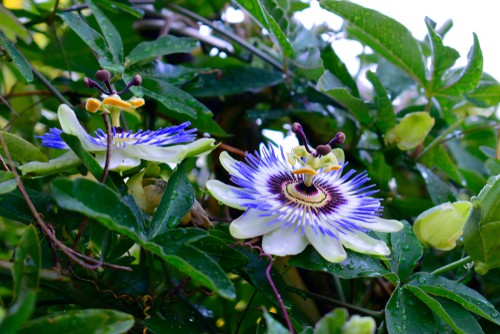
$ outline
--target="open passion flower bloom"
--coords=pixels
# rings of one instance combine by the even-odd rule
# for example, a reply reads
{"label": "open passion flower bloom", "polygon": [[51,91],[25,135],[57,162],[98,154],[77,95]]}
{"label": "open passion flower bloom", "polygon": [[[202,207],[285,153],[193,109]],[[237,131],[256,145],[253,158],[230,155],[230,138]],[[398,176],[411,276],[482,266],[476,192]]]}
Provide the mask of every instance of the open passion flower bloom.
{"label": "open passion flower bloom", "polygon": [[247,154],[244,162],[233,159],[224,151],[220,156],[221,165],[231,174],[231,179],[238,187],[227,185],[217,180],[207,181],[207,188],[216,199],[231,207],[247,211],[230,224],[230,232],[233,237],[244,239],[263,235],[262,246],[265,253],[282,256],[298,254],[304,250],[309,243],[327,260],[333,262],[342,262],[347,256],[343,246],[358,252],[375,255],[389,255],[390,251],[386,244],[365,234],[368,230],[384,232],[397,232],[404,226],[399,221],[380,218],[382,208],[379,199],[369,197],[377,191],[366,185],[369,180],[366,172],[356,175],[354,169],[342,175],[343,163],[343,152],[333,152],[330,145],[336,142],[343,142],[344,136],[338,134],[328,145],[320,145],[314,150],[309,149],[300,125],[294,123],[294,130],[306,145],[295,148],[287,158],[282,149],[261,146],[260,153]]}
{"label": "open passion flower bloom", "polygon": [[[85,81],[89,87],[99,87],[102,92],[113,93],[105,97],[102,101],[92,98],[87,101],[86,109],[92,112],[99,110],[111,114],[113,122],[111,129],[111,137],[109,169],[121,171],[138,166],[144,160],[162,163],[180,163],[183,159],[211,151],[214,147],[214,139],[205,138],[196,140],[196,129],[187,129],[190,123],[186,122],[179,125],[151,131],[151,130],[134,132],[124,130],[119,127],[119,115],[121,111],[130,111],[144,104],[144,100],[135,98],[124,101],[118,95],[125,91],[118,93],[110,88],[107,92],[95,82],[87,78]],[[61,137],[62,133],[74,135],[79,139],[83,147],[87,151],[95,153],[95,157],[101,166],[105,166],[108,137],[106,132],[100,129],[95,132],[93,136],[87,133],[85,129],[81,126],[73,110],[69,106],[62,104],[58,110],[58,118],[62,129],[51,128],[49,132],[40,137],[43,146],[70,151],[61,156],[48,162],[30,162],[20,167],[23,173],[47,174],[74,167],[80,163],[78,156],[74,153]],[[98,71],[96,75],[109,86],[109,71]],[[136,76],[126,89],[134,85],[140,84],[140,76]]]}

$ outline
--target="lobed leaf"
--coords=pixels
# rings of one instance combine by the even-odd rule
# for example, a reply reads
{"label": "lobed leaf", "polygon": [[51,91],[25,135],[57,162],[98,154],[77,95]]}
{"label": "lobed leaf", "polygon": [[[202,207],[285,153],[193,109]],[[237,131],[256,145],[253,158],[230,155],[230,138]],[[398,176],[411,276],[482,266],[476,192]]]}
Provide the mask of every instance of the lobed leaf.
{"label": "lobed leaf", "polygon": [[15,66],[26,80],[28,82],[33,81],[33,74],[31,69],[31,65],[28,62],[20,52],[5,36],[1,30],[0,33],[0,45],[5,51],[12,60]]}
{"label": "lobed leaf", "polygon": [[400,231],[396,233],[391,233],[390,235],[392,250],[392,258],[389,260],[391,271],[397,274],[400,280],[403,281],[410,275],[423,254],[423,246],[413,232],[412,226],[407,221],[402,221],[404,228]]}
{"label": "lobed leaf", "polygon": [[170,35],[164,35],[153,41],[141,42],[125,57],[125,66],[129,67],[134,64],[151,60],[156,57],[161,56],[178,53],[191,53],[198,45],[198,41],[192,38],[178,37]]}
{"label": "lobed leaf", "polygon": [[349,34],[361,42],[367,45],[411,76],[424,87],[426,82],[424,57],[418,43],[407,28],[395,20],[382,14],[377,11],[363,7],[352,2],[332,0],[321,0],[320,5],[324,8],[341,17],[349,23]]}
{"label": "lobed leaf", "polygon": [[380,131],[384,133],[396,125],[396,116],[393,108],[392,103],[389,98],[387,92],[385,88],[376,74],[370,71],[369,70],[366,74],[367,79],[370,81],[374,88],[376,94],[374,98],[374,101],[377,107],[377,116],[375,122],[375,124]]}

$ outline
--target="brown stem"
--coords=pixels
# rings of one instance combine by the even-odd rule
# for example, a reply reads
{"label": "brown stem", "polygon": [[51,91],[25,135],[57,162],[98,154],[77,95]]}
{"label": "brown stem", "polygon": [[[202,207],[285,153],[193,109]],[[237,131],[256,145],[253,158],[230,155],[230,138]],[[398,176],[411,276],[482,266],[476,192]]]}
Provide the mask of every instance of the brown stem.
{"label": "brown stem", "polygon": [[106,267],[123,270],[131,271],[132,269],[129,267],[122,266],[105,263],[101,260],[98,261],[92,258],[86,256],[75,251],[61,242],[43,220],[28,195],[19,175],[16,170],[8,148],[2,133],[0,131],[0,141],[11,170],[14,175],[18,188],[22,195],[36,222],[39,226],[42,232],[49,240],[52,243],[74,262],[83,267],[92,270],[102,267]]}

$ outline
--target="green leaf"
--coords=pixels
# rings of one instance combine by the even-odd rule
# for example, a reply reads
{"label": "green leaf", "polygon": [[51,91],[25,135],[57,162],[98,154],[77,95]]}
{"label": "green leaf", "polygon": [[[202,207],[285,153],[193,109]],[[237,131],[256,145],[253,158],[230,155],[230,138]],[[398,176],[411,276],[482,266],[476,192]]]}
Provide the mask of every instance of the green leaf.
{"label": "green leaf", "polygon": [[113,24],[109,18],[101,11],[97,5],[99,2],[92,0],[86,0],[87,4],[93,13],[102,32],[107,45],[113,57],[114,64],[121,64],[123,59],[123,46],[121,37],[118,31]]}
{"label": "green leaf", "polygon": [[[100,180],[103,174],[103,169],[100,165],[91,154],[84,149],[79,140],[76,136],[65,133],[61,133],[60,136],[63,140],[71,149],[78,157],[82,162],[85,167],[92,173],[97,180]],[[112,189],[116,191],[116,187],[112,181],[108,176],[105,181],[105,184]]]}
{"label": "green leaf", "polygon": [[167,185],[166,189],[148,227],[148,239],[150,240],[163,233],[168,229],[176,227],[184,216],[189,212],[194,202],[194,190],[186,175],[186,163],[181,163],[169,179]]}
{"label": "green leaf", "polygon": [[352,96],[348,90],[344,88],[339,88],[338,81],[329,71],[325,71],[324,73],[318,81],[317,86],[319,90],[324,92],[330,96],[337,102],[343,106],[357,118],[361,124],[365,125],[369,125],[373,120],[373,116],[370,112],[370,108],[365,104],[363,100]]}
{"label": "green leaf", "polygon": [[352,95],[359,98],[359,93],[356,82],[352,77],[348,70],[346,66],[338,56],[334,50],[331,46],[321,49],[321,56],[325,70],[327,70],[340,80],[344,85],[350,89]]}
{"label": "green leaf", "polygon": [[405,289],[398,287],[393,293],[385,308],[386,324],[389,334],[403,334],[426,333],[437,333],[437,328],[436,323],[432,314],[427,306]]}
{"label": "green leaf", "polygon": [[212,112],[205,106],[189,94],[170,84],[165,82],[151,79],[144,79],[142,85],[144,94],[158,101],[170,111],[175,111],[175,113],[169,113],[167,116],[183,121],[190,120],[193,126],[198,128],[199,131],[205,131],[210,133],[213,135],[224,135],[225,133],[220,127],[212,118]]}
{"label": "green leaf", "polygon": [[375,122],[375,124],[380,131],[384,133],[396,125],[396,116],[391,102],[388,96],[387,92],[385,88],[376,74],[370,71],[369,70],[366,74],[367,79],[371,82],[374,88],[376,94],[374,98],[374,101],[377,107],[377,116]]}
{"label": "green leaf", "polygon": [[423,246],[413,232],[412,226],[405,221],[402,221],[404,227],[400,232],[390,234],[392,250],[392,257],[389,261],[392,272],[396,273],[401,281],[404,281],[412,272],[418,261],[423,256]]}
{"label": "green leaf", "polygon": [[[22,164],[32,161],[41,161],[45,162],[49,160],[36,146],[27,141],[22,138],[7,132],[0,131],[0,133],[4,139],[10,154],[12,160],[18,162]],[[6,161],[5,153],[1,145],[0,146],[0,153]]]}
{"label": "green leaf", "polygon": [[480,231],[480,227],[482,218],[481,205],[480,201],[475,197],[471,197],[472,206],[472,210],[467,219],[464,225],[463,232],[463,238],[464,246],[468,254],[475,260],[485,261],[485,250]]}
{"label": "green leaf", "polygon": [[0,171],[0,195],[8,193],[12,191],[17,188],[17,183],[12,172],[6,171]]}
{"label": "green leaf", "polygon": [[290,259],[289,264],[302,268],[314,271],[324,271],[345,279],[350,279],[364,277],[380,277],[390,274],[390,273],[377,258],[367,255],[347,250],[347,259],[340,263],[333,263],[326,260],[312,247],[308,247],[304,252],[294,256]]}
{"label": "green leaf", "polygon": [[438,35],[430,23],[430,19],[426,18],[425,22],[428,30],[431,49],[431,77],[427,87],[425,88],[430,91],[440,87],[439,86],[440,82],[445,71],[452,67],[456,61],[459,57],[459,53],[454,49],[443,45],[442,37]]}
{"label": "green leaf", "polygon": [[413,286],[417,286],[428,294],[445,298],[457,303],[467,310],[476,314],[500,326],[500,319],[498,311],[494,307],[488,300],[476,291],[460,283],[427,273],[422,272],[416,274],[411,277],[411,281],[408,284]]}
{"label": "green leaf", "polygon": [[314,334],[323,334],[342,333],[342,328],[348,319],[349,315],[346,309],[342,308],[335,308],[327,314],[320,319],[316,324],[314,330]]}
{"label": "green leaf", "polygon": [[480,83],[474,90],[470,92],[465,94],[466,99],[477,106],[485,108],[492,106],[497,106],[500,102],[500,83]]}
{"label": "green leaf", "polygon": [[[437,168],[443,172],[447,175],[454,181],[459,184],[462,182],[462,179],[455,163],[451,158],[446,150],[443,146],[439,145],[435,145],[422,157],[421,162],[429,168]],[[428,136],[425,145],[429,144],[433,138],[428,138],[431,136]]]}
{"label": "green leaf", "polygon": [[30,64],[28,62],[24,57],[15,47],[5,36],[0,30],[0,46],[3,48],[14,63],[15,66],[26,80],[28,82],[33,81],[33,75]]}
{"label": "green leaf", "polygon": [[78,212],[95,219],[110,230],[118,232],[136,241],[144,237],[144,227],[142,221],[137,221],[136,217],[127,204],[122,200],[118,194],[105,185],[86,179],[80,178],[73,180],[62,178],[56,178],[51,183],[51,190],[54,198],[59,206],[65,209]]}
{"label": "green leaf", "polygon": [[227,275],[215,261],[203,251],[197,248],[191,243],[205,236],[207,232],[197,229],[183,228],[168,230],[151,241],[143,243],[144,248],[148,249],[161,258],[198,282],[215,291],[225,298],[234,299],[236,295],[233,285]]}
{"label": "green leaf", "polygon": [[41,261],[41,250],[37,232],[34,225],[30,225],[25,231],[15,252],[15,258],[12,273],[14,285],[13,303],[8,310],[6,316],[0,324],[0,332],[8,334],[17,332],[24,322],[30,318],[35,308],[36,300],[36,296],[39,284],[39,280]]}
{"label": "green leaf", "polygon": [[477,199],[472,197],[473,206],[473,210],[465,224],[464,229],[464,245],[468,253],[475,261],[475,268],[478,273],[484,274],[489,270],[496,267],[500,267],[500,259],[497,254],[500,250],[500,243],[496,237],[500,231],[500,174],[489,179],[487,184],[481,191]]}
{"label": "green leaf", "polygon": [[100,0],[99,5],[113,11],[115,11],[119,10],[139,19],[143,17],[144,15],[144,11],[138,7],[134,7],[128,4],[124,4],[117,1],[105,0]]}
{"label": "green leaf", "polygon": [[366,8],[351,2],[346,1],[322,0],[320,3],[322,7],[341,17],[349,23],[348,30],[350,34],[361,42],[367,45],[410,75],[423,86],[426,82],[424,58],[418,42],[413,37],[410,31],[404,26],[398,22],[374,10]]}
{"label": "green leaf", "polygon": [[28,31],[24,26],[24,25],[20,23],[17,17],[10,11],[4,7],[5,6],[0,5],[0,22],[2,22],[2,30],[8,39],[15,41],[16,40],[16,36],[20,38],[27,44],[31,43],[32,39]]}
{"label": "green leaf", "polygon": [[178,113],[184,114],[190,118],[195,119],[202,115],[212,116],[212,114],[210,110],[190,95],[182,90],[166,82],[153,79],[143,80],[142,87],[144,91],[145,95],[147,95],[161,103],[167,108]]}
{"label": "green leaf", "polygon": [[[5,194],[0,195],[0,216],[3,217],[26,224],[31,224],[33,221],[33,217],[29,208],[24,198],[18,189],[16,190]],[[28,188],[26,190],[31,200],[38,212],[46,212],[51,204],[51,199],[49,195],[45,193],[32,190]]]}
{"label": "green leaf", "polygon": [[128,67],[136,63],[150,61],[156,57],[166,55],[178,53],[191,53],[198,45],[198,41],[192,38],[178,37],[170,35],[164,35],[153,41],[142,42],[135,47],[125,58],[125,66]]}
{"label": "green leaf", "polygon": [[265,309],[263,314],[266,321],[267,327],[267,329],[266,333],[271,334],[286,334],[290,333],[288,329],[285,328],[282,324],[277,321],[271,316],[267,310],[266,311]]}
{"label": "green leaf", "polygon": [[281,73],[274,71],[247,66],[229,66],[221,69],[221,73],[215,73],[200,76],[201,84],[187,90],[192,95],[198,97],[215,97],[239,94],[251,91],[259,91],[265,88],[279,84],[284,81]]}
{"label": "green leaf", "polygon": [[323,63],[319,49],[316,47],[309,47],[297,54],[295,59],[295,63],[299,70],[298,72],[308,79],[316,82],[322,75],[324,71]]}
{"label": "green leaf", "polygon": [[67,310],[63,312],[56,312],[46,316],[35,319],[26,323],[18,334],[36,333],[43,334],[61,333],[84,334],[114,334],[125,333],[131,329],[134,324],[134,317],[130,314],[108,309],[86,309],[82,310]]}
{"label": "green leaf", "polygon": [[70,12],[66,12],[58,14],[63,20],[93,51],[95,51],[99,58],[106,58],[112,60],[113,58],[112,54],[109,51],[105,41],[102,35],[92,28],[86,23],[83,20],[80,16],[74,13]]}
{"label": "green leaf", "polygon": [[[265,1],[266,5],[265,7],[262,1],[257,1],[257,5],[260,7],[264,17],[267,24],[268,29],[281,48],[282,53],[286,56],[290,58],[294,58],[295,52],[286,34],[287,33],[286,29],[285,30],[281,29],[284,28],[283,23],[287,20],[279,20],[283,16],[277,13],[281,10],[275,1]],[[278,24],[277,18],[279,22]]]}
{"label": "green leaf", "polygon": [[448,202],[456,202],[456,196],[447,183],[442,180],[432,172],[432,171],[421,164],[417,164],[417,168],[422,176],[425,182],[430,196],[432,200],[436,205]]}
{"label": "green leaf", "polygon": [[469,52],[468,57],[468,63],[458,76],[456,76],[448,81],[443,87],[438,90],[439,95],[460,95],[474,89],[478,84],[480,82],[483,71],[483,58],[482,53],[477,36],[473,33],[474,39],[474,43]]}
{"label": "green leaf", "polygon": [[249,261],[247,257],[240,252],[231,247],[229,247],[227,243],[219,238],[210,235],[194,241],[193,240],[192,245],[200,250],[204,253],[211,257],[217,264],[227,271],[241,267],[247,265]]}
{"label": "green leaf", "polygon": [[433,298],[420,288],[415,286],[408,285],[403,288],[409,291],[424,303],[440,318],[444,321],[458,334],[479,333],[483,333],[482,329],[473,317],[459,305],[442,298],[438,300]]}

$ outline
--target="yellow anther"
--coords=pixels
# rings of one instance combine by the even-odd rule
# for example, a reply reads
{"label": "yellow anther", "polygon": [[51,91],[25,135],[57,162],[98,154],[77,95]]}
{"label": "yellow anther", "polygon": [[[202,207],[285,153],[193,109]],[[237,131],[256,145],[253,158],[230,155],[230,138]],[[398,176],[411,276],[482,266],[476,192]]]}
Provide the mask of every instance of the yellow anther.
{"label": "yellow anther", "polygon": [[86,106],[85,107],[87,111],[94,113],[99,110],[101,103],[102,102],[97,99],[93,98],[89,98],[86,102]]}
{"label": "yellow anther", "polygon": [[134,107],[138,108],[139,107],[143,106],[145,103],[144,99],[142,98],[133,97],[127,101],[129,103]]}
{"label": "yellow anther", "polygon": [[337,165],[333,166],[323,171],[325,172],[339,170],[341,169],[341,166]]}
{"label": "yellow anther", "polygon": [[121,100],[119,97],[112,96],[104,98],[103,103],[110,106],[117,107],[124,109],[127,109],[131,107],[132,106],[129,102]]}
{"label": "yellow anther", "polygon": [[293,174],[304,174],[315,175],[318,173],[315,170],[309,167],[302,167],[304,168],[299,168],[292,171]]}

